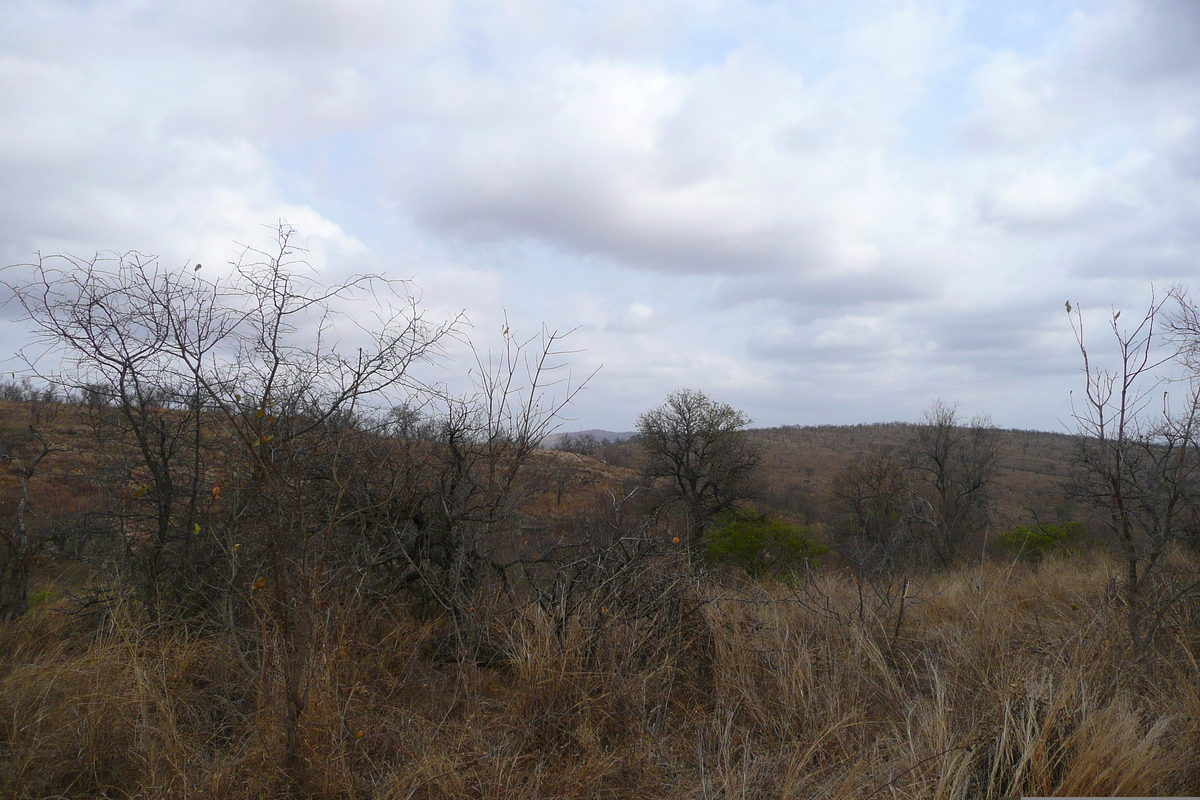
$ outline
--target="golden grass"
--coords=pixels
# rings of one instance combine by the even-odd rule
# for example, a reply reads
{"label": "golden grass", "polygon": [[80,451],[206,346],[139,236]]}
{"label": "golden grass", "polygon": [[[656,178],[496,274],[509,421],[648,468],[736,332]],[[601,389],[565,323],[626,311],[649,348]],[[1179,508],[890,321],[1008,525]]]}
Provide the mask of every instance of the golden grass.
{"label": "golden grass", "polygon": [[482,666],[446,658],[447,622],[414,620],[401,610],[346,608],[325,630],[307,666],[303,770],[294,786],[283,765],[279,678],[270,635],[244,653],[222,633],[147,633],[135,615],[118,610],[100,626],[66,616],[62,602],[47,603],[0,631],[0,796],[242,798],[284,796],[389,798],[999,798],[1007,794],[1092,796],[1200,794],[1200,673],[1196,658],[1200,636],[1196,616],[1181,616],[1144,668],[1129,661],[1118,603],[1106,590],[1115,565],[1092,556],[1031,567],[983,563],[925,579],[896,637],[893,617],[858,616],[856,589],[843,574],[821,574],[805,592],[780,586],[696,586],[708,603],[669,626],[619,609],[588,609],[560,632],[540,609],[499,605],[477,624],[508,656],[502,664]]}

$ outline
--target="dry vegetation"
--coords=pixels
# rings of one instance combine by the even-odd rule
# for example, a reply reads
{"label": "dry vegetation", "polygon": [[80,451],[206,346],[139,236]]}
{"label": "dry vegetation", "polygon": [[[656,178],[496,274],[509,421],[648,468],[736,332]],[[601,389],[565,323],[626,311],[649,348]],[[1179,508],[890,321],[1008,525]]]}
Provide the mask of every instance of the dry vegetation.
{"label": "dry vegetation", "polygon": [[[1008,795],[1164,795],[1200,793],[1200,624],[1200,606],[1180,605],[1150,661],[1136,666],[1126,646],[1117,561],[1102,553],[1049,560],[1039,567],[986,559],[918,579],[905,609],[861,600],[856,583],[832,562],[800,584],[753,583],[724,572],[697,578],[668,548],[592,584],[571,606],[496,592],[465,621],[349,590],[329,605],[303,676],[302,769],[287,769],[280,642],[266,625],[252,650],[214,624],[151,624],[132,595],[103,606],[80,607],[94,572],[74,560],[43,558],[35,571],[33,611],[0,629],[0,795],[7,797],[137,797],[592,798],[877,797],[996,798]],[[576,526],[611,527],[611,498],[633,474],[575,454],[541,453],[540,488],[523,509],[548,537]],[[88,496],[80,474],[90,458],[78,416],[58,415],[50,439],[76,449],[58,454],[37,488],[73,521],[79,512],[66,498]],[[858,428],[815,432],[850,452]],[[0,422],[19,433],[22,405],[4,402]],[[805,471],[774,466],[770,480],[804,479]],[[488,646],[462,649],[463,636]]]}
{"label": "dry vegetation", "polygon": [[[564,352],[555,332],[520,341],[506,331],[502,352],[476,355],[472,391],[458,397],[412,380],[408,367],[433,357],[458,322],[428,325],[413,305],[385,319],[367,349],[340,352],[334,336],[303,340],[308,322],[331,332],[347,296],[397,286],[365,276],[324,288],[297,273],[289,230],[280,228],[280,250],[238,267],[230,283],[165,269],[141,256],[46,260],[16,293],[46,345],[71,350],[75,371],[51,378],[71,403],[49,403],[46,390],[0,383],[0,713],[0,797],[19,798],[808,798],[999,798],[1012,795],[1200,795],[1200,392],[1188,417],[1107,437],[1109,372],[1087,373],[1099,425],[1078,439],[962,425],[951,408],[934,403],[925,424],[741,431],[744,416],[698,392],[680,391],[638,421],[642,442],[598,445],[591,455],[537,450],[579,385],[556,379]],[[1034,564],[987,545],[1013,523],[1087,521],[1059,484],[1074,464],[1110,546],[1071,549],[1065,536],[1038,544]],[[713,555],[722,536],[741,562]],[[649,423],[665,426],[656,451]]]}
{"label": "dry vegetation", "polygon": [[582,608],[558,635],[551,616],[534,605],[495,604],[473,624],[499,645],[504,657],[483,665],[446,659],[447,619],[418,619],[403,609],[352,597],[333,607],[305,679],[308,699],[302,722],[304,768],[301,786],[289,786],[281,764],[274,647],[268,639],[251,666],[221,634],[200,630],[150,631],[129,603],[96,617],[80,616],[65,599],[45,603],[0,631],[0,786],[3,796],[256,798],[296,792],[305,796],[393,798],[676,797],[991,798],[1013,793],[1078,796],[1195,794],[1200,788],[1199,608],[1184,608],[1151,666],[1135,670],[1121,647],[1122,620],[1110,587],[1118,568],[1104,558],[1049,561],[1039,568],[985,562],[928,579],[896,638],[892,619],[857,616],[854,586],[838,573],[821,574],[804,591],[715,580],[658,583],[675,601],[645,616],[646,596],[624,608]]}
{"label": "dry vegetation", "polygon": [[[845,426],[794,426],[748,431],[748,435],[761,446],[764,458],[764,496],[772,506],[798,514],[812,522],[820,522],[822,511],[828,504],[833,479],[850,465],[880,448],[902,452],[908,447],[918,425],[900,423]],[[1035,516],[1050,523],[1085,517],[1090,511],[1066,500],[1061,484],[1069,473],[1076,442],[1070,435],[1035,431],[996,430],[1000,452],[999,469],[993,489],[995,529],[999,531],[1016,524],[1027,523]]]}
{"label": "dry vegetation", "polygon": [[[791,426],[747,430],[746,436],[762,453],[762,467],[757,494],[762,507],[806,523],[825,524],[836,477],[852,465],[881,450],[905,453],[919,425],[897,422],[841,426]],[[1063,484],[1077,450],[1076,439],[1071,435],[1049,432],[999,429],[994,431],[1000,455],[998,472],[992,485],[992,534],[1036,519],[1053,524],[1070,520],[1087,521],[1094,511],[1065,497]],[[606,442],[593,450],[594,455],[608,463],[613,475],[626,474],[619,468],[638,464],[637,443],[628,441]]]}

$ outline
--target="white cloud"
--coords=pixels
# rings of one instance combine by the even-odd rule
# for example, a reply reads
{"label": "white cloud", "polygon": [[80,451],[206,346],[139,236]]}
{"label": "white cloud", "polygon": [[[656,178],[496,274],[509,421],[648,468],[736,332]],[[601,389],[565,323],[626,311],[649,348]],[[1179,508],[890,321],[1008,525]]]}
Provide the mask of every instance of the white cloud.
{"label": "white cloud", "polygon": [[606,363],[586,401],[595,423],[624,428],[639,408],[682,384],[729,392],[763,422],[908,416],[934,396],[1005,397],[1016,424],[1053,425],[1054,401],[1074,378],[1066,323],[1051,314],[1067,296],[1096,305],[1194,274],[1200,216],[1200,13],[1191,2],[1100,0],[1056,17],[1036,3],[980,6],[945,0],[875,0],[799,5],[731,0],[588,3],[518,0],[484,4],[331,0],[171,3],[164,0],[12,0],[0,14],[0,257],[25,262],[33,250],[139,249],[219,265],[281,218],[298,227],[318,266],[341,273],[357,265],[417,279],[437,314],[466,309],[485,338],[508,316],[523,329],[582,326],[580,364]]}

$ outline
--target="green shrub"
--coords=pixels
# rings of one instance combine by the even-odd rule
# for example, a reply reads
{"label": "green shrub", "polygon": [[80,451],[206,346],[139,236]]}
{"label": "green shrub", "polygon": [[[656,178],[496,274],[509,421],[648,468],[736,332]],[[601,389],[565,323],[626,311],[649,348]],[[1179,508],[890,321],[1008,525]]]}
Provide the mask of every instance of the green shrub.
{"label": "green shrub", "polygon": [[41,590],[30,595],[28,603],[31,608],[38,606],[50,601],[54,598],[54,592],[50,590]]}
{"label": "green shrub", "polygon": [[1038,563],[1051,553],[1068,552],[1076,552],[1089,548],[1094,542],[1084,525],[1076,522],[1068,522],[1060,525],[1039,525],[1035,527],[1019,526],[997,537],[994,544],[998,550],[1015,555],[1032,563]]}
{"label": "green shrub", "polygon": [[812,527],[799,528],[785,521],[739,509],[720,513],[708,530],[705,547],[706,556],[711,562],[730,563],[743,568],[751,577],[792,572],[828,552],[827,548],[811,538]]}

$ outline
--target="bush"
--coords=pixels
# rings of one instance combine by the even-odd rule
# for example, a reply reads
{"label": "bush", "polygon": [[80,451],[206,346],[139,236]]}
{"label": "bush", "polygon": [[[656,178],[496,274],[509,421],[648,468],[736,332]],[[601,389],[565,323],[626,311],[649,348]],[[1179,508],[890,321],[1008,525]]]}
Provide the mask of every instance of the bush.
{"label": "bush", "polygon": [[731,563],[742,568],[753,578],[769,574],[791,572],[828,552],[828,548],[811,539],[812,528],[808,526],[801,528],[779,519],[774,519],[745,510],[734,509],[719,514],[708,530],[705,547],[707,557],[711,562]]}
{"label": "bush", "polygon": [[1068,522],[1060,525],[1018,526],[1012,530],[999,535],[994,542],[995,547],[1000,551],[1015,555],[1031,563],[1039,563],[1050,553],[1075,552],[1086,549],[1092,545],[1094,541],[1083,524],[1076,522]]}

